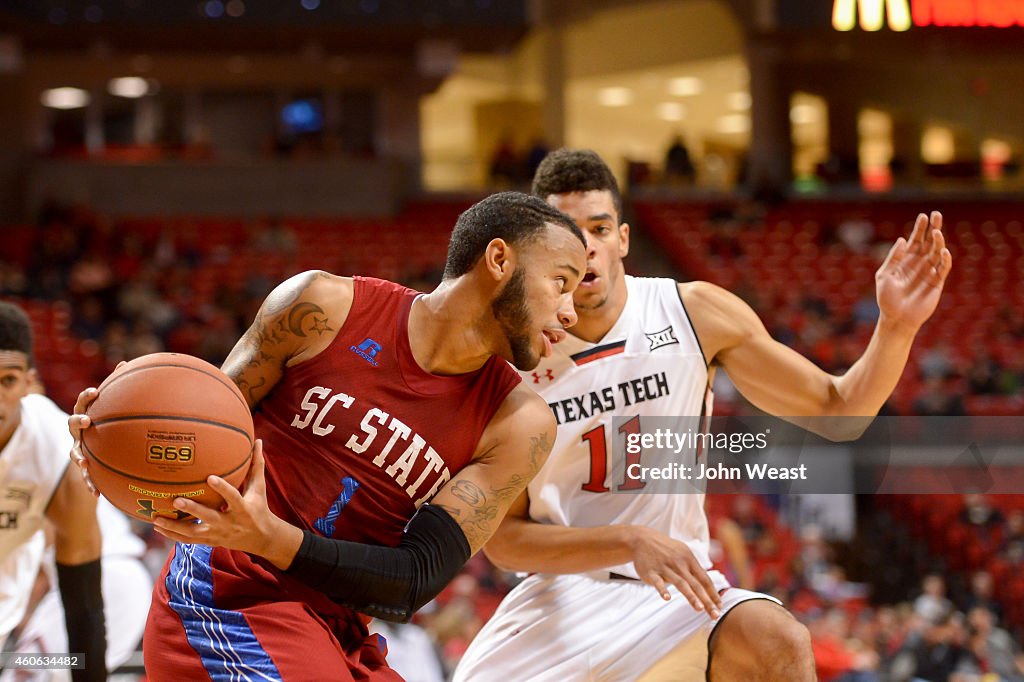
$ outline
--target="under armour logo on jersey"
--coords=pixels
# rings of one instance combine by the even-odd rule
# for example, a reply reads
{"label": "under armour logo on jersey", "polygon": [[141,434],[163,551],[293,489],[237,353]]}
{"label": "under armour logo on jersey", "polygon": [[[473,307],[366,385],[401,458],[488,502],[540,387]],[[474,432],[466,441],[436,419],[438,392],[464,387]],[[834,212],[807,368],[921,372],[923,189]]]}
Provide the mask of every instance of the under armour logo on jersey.
{"label": "under armour logo on jersey", "polygon": [[665,346],[679,343],[674,334],[673,326],[666,327],[666,329],[652,333],[644,333],[650,344],[650,351]]}
{"label": "under armour logo on jersey", "polygon": [[350,346],[350,350],[358,355],[375,367],[379,365],[375,359],[376,355],[382,348],[380,344],[368,337],[357,346]]}
{"label": "under armour logo on jersey", "polygon": [[535,384],[539,384],[542,378],[545,378],[549,381],[553,381],[555,377],[554,376],[552,371],[549,367],[544,375],[541,375],[536,372],[532,372],[533,382]]}

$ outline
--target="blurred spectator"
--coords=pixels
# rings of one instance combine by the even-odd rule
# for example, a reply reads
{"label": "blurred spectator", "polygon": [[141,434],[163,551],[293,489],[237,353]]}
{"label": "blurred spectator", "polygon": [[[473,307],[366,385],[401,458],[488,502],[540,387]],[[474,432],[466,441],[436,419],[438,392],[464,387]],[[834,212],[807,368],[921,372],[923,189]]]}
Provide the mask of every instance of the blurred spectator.
{"label": "blurred spectator", "polygon": [[540,164],[550,151],[550,147],[546,141],[542,136],[538,136],[533,139],[527,152],[525,160],[526,168],[526,173],[525,178],[529,179],[533,178]]}
{"label": "blurred spectator", "polygon": [[965,636],[960,614],[950,614],[938,623],[930,624],[924,628],[923,632],[915,632],[911,634],[903,651],[897,658],[893,668],[900,670],[910,670],[910,675],[906,677],[897,673],[893,676],[897,679],[909,679],[915,682],[947,682],[952,674],[956,671],[964,656],[968,655],[963,646]]}
{"label": "blurred spectator", "polygon": [[997,384],[999,392],[1004,395],[1019,395],[1024,393],[1024,354],[1014,353],[1006,357],[1006,366],[1001,368],[997,377]]}
{"label": "blurred spectator", "polygon": [[949,346],[941,341],[925,351],[919,362],[919,367],[922,378],[926,380],[933,378],[945,379],[954,375],[956,367]]}
{"label": "blurred spectator", "polygon": [[492,185],[499,187],[517,186],[525,181],[523,160],[516,150],[512,134],[506,131],[500,139],[490,158],[489,175]]}
{"label": "blurred spectator", "polygon": [[73,294],[83,296],[99,293],[111,287],[114,283],[113,273],[105,257],[94,251],[90,251],[74,263],[69,274],[68,289]]}
{"label": "blurred spectator", "polygon": [[874,224],[864,215],[854,215],[846,218],[841,221],[836,229],[836,235],[842,244],[855,253],[866,253],[874,239],[875,229]]}
{"label": "blurred spectator", "polygon": [[827,579],[832,567],[831,556],[831,550],[824,538],[824,534],[819,526],[813,524],[809,524],[804,526],[801,532],[801,546],[799,558],[802,570],[801,575],[805,585],[816,591],[816,587]]}
{"label": "blurred spectator", "polygon": [[666,152],[664,169],[666,180],[670,183],[683,182],[687,184],[693,184],[695,177],[695,169],[684,141],[682,135],[677,134]]}
{"label": "blurred spectator", "polygon": [[444,682],[446,678],[439,653],[426,630],[414,623],[396,623],[374,619],[368,627],[371,632],[375,632],[384,637],[388,647],[387,661],[390,668],[394,669],[406,682]]}
{"label": "blurred spectator", "polygon": [[273,217],[268,220],[253,223],[254,231],[250,233],[250,245],[254,246],[258,251],[289,256],[296,252],[298,244],[294,231],[279,217]]}
{"label": "blurred spectator", "polygon": [[968,384],[971,393],[981,395],[1000,393],[998,378],[1001,371],[1001,366],[988,349],[979,345],[974,348],[971,354],[973,360],[967,371]]}
{"label": "blurred spectator", "polygon": [[1001,535],[1006,521],[1001,511],[992,505],[987,497],[981,494],[971,493],[963,496],[963,508],[959,515],[959,520],[969,526],[972,531],[972,535],[987,545],[993,545]]}
{"label": "blurred spectator", "polygon": [[1006,519],[1005,537],[1001,549],[1002,556],[1012,564],[1019,567],[1024,566],[1024,510],[1017,509],[1010,512]]}
{"label": "blurred spectator", "polygon": [[128,337],[126,347],[126,359],[134,359],[148,354],[165,351],[162,339],[154,332],[148,321],[139,319],[133,326]]}
{"label": "blurred spectator", "polygon": [[925,380],[919,395],[913,404],[914,414],[921,416],[957,416],[967,414],[962,394],[954,384],[939,376],[931,376]]}
{"label": "blurred spectator", "polygon": [[454,670],[470,643],[482,626],[482,622],[476,612],[476,602],[479,595],[479,586],[475,578],[471,575],[464,573],[455,578],[447,589],[451,596],[449,600],[437,610],[431,619],[431,625],[438,642],[441,646],[446,669]]}
{"label": "blurred spectator", "polygon": [[1020,653],[1020,647],[1006,631],[997,627],[994,614],[984,607],[974,607],[968,613],[969,637],[968,641],[972,656],[963,660],[957,672],[979,675],[983,673],[993,673],[999,676],[1000,682],[1024,682],[1024,671],[1017,664],[1017,657]]}
{"label": "blurred spectator", "polygon": [[748,545],[754,545],[765,533],[765,526],[759,518],[755,498],[750,495],[736,495],[732,500],[731,518],[737,525]]}
{"label": "blurred spectator", "polygon": [[25,294],[28,288],[28,284],[24,270],[15,264],[0,258],[0,295],[5,296],[20,296]]}
{"label": "blurred spectator", "polygon": [[946,597],[946,583],[942,576],[935,574],[928,574],[922,581],[922,594],[914,601],[914,612],[928,623],[933,624],[941,622],[952,612],[953,607],[952,602]]}
{"label": "blurred spectator", "polygon": [[873,284],[865,287],[865,290],[863,294],[854,305],[852,312],[852,317],[855,324],[862,325],[867,325],[873,328],[879,318],[880,312],[874,287]]}
{"label": "blurred spectator", "polygon": [[[711,541],[712,545],[712,554],[714,555],[717,544],[721,560],[725,563],[724,570],[731,584],[744,589],[753,590],[755,586],[753,569],[742,529],[734,520],[722,516],[716,523]],[[712,560],[718,565],[719,560],[712,556]]]}
{"label": "blurred spectator", "polygon": [[78,337],[85,339],[99,340],[103,335],[107,326],[107,322],[103,304],[97,296],[92,295],[81,300],[73,309],[73,318],[69,330]]}
{"label": "blurred spectator", "polygon": [[820,682],[879,682],[878,670],[879,658],[873,648],[854,638],[847,637],[848,627],[845,614],[840,609],[830,609],[823,617],[812,622],[810,628],[816,668]]}
{"label": "blurred spectator", "polygon": [[974,609],[985,609],[994,614],[997,619],[1002,617],[1002,606],[994,599],[994,583],[992,574],[984,570],[980,570],[973,573],[970,580],[970,592],[964,604],[964,611],[969,612]]}
{"label": "blurred spectator", "polygon": [[137,276],[121,287],[118,299],[118,309],[120,317],[127,320],[142,321],[161,335],[166,333],[180,321],[180,313],[161,293],[158,286],[162,274],[152,265],[147,265],[142,268]]}

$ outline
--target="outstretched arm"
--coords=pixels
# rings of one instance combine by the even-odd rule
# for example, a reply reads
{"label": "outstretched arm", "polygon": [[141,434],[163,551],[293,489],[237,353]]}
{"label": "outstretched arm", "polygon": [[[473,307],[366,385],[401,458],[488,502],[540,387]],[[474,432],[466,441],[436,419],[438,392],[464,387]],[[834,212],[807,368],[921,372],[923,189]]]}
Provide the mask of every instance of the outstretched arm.
{"label": "outstretched arm", "polygon": [[69,651],[84,653],[86,668],[72,671],[72,682],[92,682],[106,679],[106,637],[101,586],[101,537],[96,514],[96,502],[85,482],[70,466],[65,471],[57,490],[47,508],[46,515],[54,526],[58,584],[65,614]]}
{"label": "outstretched arm", "polygon": [[[875,275],[880,317],[866,351],[842,377],[828,374],[791,349],[772,339],[752,309],[737,297],[714,285],[698,283],[680,285],[680,292],[694,320],[694,325],[710,361],[722,365],[743,395],[763,411],[783,417],[870,417],[876,414],[895,387],[903,371],[914,336],[936,307],[952,262],[941,231],[942,215],[934,211],[930,217],[919,215],[909,240],[900,237]],[[851,434],[823,433],[826,437]],[[817,431],[821,425],[807,424]]]}
{"label": "outstretched arm", "polygon": [[558,574],[581,573],[632,562],[642,581],[655,587],[664,600],[672,598],[667,585],[674,585],[696,610],[706,609],[715,618],[722,602],[709,576],[686,544],[646,526],[624,525],[581,527],[539,523],[528,517],[529,497],[525,491],[514,503],[504,521],[484,550],[490,560],[504,570]]}
{"label": "outstretched arm", "polygon": [[514,389],[486,429],[473,461],[448,482],[411,520],[398,547],[390,548],[325,538],[292,525],[275,516],[267,507],[261,445],[254,450],[253,467],[243,495],[218,477],[208,478],[211,487],[226,498],[227,508],[221,512],[178,497],[174,506],[202,520],[201,524],[162,518],[155,521],[156,530],[173,540],[223,546],[261,556],[298,579],[356,610],[389,620],[407,620],[421,606],[438,594],[468,559],[490,538],[511,505],[546,459],[554,438],[555,422],[546,404],[522,385]]}

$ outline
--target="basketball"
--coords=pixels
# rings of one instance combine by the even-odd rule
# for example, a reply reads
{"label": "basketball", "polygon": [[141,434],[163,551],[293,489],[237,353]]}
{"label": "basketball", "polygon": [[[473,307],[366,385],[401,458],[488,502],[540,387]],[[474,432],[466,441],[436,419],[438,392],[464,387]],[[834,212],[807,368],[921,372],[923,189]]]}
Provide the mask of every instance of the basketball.
{"label": "basketball", "polygon": [[140,357],[119,367],[99,385],[97,396],[86,410],[92,425],[82,432],[82,450],[89,463],[90,477],[101,494],[122,511],[139,520],[151,522],[159,515],[178,519],[188,516],[172,507],[174,497],[185,497],[216,508],[224,501],[206,482],[208,475],[217,475],[239,488],[248,472],[254,442],[253,423],[249,408],[237,386],[214,365],[185,354],[157,353]]}

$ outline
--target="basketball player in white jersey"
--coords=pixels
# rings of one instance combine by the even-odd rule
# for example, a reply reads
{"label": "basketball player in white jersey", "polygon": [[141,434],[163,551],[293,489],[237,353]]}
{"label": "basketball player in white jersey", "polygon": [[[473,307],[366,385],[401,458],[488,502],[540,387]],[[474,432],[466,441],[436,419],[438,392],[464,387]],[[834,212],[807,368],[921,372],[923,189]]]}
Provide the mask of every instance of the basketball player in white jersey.
{"label": "basketball player in white jersey", "polygon": [[[43,559],[46,543],[43,523],[50,521],[53,530],[57,580],[65,607],[68,647],[60,652],[84,654],[85,668],[71,671],[74,682],[106,680],[105,653],[106,647],[100,570],[101,540],[94,499],[80,475],[68,467],[67,453],[72,442],[67,431],[67,416],[45,396],[28,394],[34,378],[30,321],[21,309],[10,303],[0,302],[0,641],[6,641],[23,618]],[[4,651],[17,651],[8,645]]]}
{"label": "basketball player in white jersey", "polygon": [[[126,516],[102,497],[97,500],[97,515],[102,537],[102,592],[107,635],[106,667],[112,672],[129,661],[140,645],[150,605],[153,579],[142,560],[146,550],[145,542],[134,533]],[[68,644],[63,603],[53,575],[52,551],[41,569],[50,589],[34,607],[10,648],[24,654],[42,654],[68,651]],[[66,670],[35,671],[36,675],[28,675],[23,671],[15,678],[13,669],[0,674],[0,682],[63,682],[70,679]]]}
{"label": "basketball player in white jersey", "polygon": [[771,338],[753,310],[737,297],[712,284],[625,276],[622,261],[629,249],[629,226],[621,221],[621,201],[616,181],[603,161],[591,151],[558,150],[544,159],[534,180],[533,192],[574,219],[588,238],[588,271],[574,298],[579,320],[551,357],[523,376],[548,402],[559,423],[556,443],[548,460],[487,545],[486,554],[503,569],[534,573],[509,594],[472,644],[456,670],[455,681],[684,680],[801,682],[816,679],[808,632],[774,598],[730,586],[708,559],[709,535],[701,494],[615,494],[622,481],[611,480],[612,417],[708,415],[713,371],[724,368],[743,395],[762,410],[778,416],[874,416],[897,384],[917,330],[935,309],[952,262],[941,233],[941,215],[919,216],[909,240],[899,239],[875,276],[881,315],[873,337],[861,358],[841,377],[829,375],[792,350]]}

